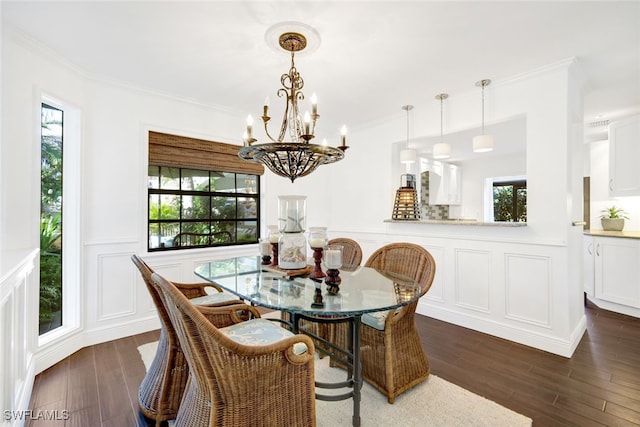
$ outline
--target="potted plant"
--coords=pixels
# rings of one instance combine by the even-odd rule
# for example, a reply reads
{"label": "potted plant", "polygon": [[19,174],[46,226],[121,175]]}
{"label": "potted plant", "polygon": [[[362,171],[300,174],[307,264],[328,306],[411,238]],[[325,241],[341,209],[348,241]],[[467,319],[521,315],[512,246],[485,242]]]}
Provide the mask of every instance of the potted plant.
{"label": "potted plant", "polygon": [[602,226],[604,230],[615,231],[622,231],[624,227],[624,220],[629,218],[624,210],[613,205],[613,206],[607,208],[602,210],[601,221]]}

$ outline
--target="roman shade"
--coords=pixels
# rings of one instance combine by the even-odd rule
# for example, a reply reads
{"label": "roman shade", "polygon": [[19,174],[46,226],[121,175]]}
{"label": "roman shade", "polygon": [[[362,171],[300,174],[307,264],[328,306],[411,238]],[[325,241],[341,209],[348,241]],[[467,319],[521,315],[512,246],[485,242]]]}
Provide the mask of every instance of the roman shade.
{"label": "roman shade", "polygon": [[264,167],[260,164],[246,161],[238,157],[238,151],[242,147],[235,145],[150,131],[149,136],[149,165],[165,166],[209,170],[260,175],[264,174]]}

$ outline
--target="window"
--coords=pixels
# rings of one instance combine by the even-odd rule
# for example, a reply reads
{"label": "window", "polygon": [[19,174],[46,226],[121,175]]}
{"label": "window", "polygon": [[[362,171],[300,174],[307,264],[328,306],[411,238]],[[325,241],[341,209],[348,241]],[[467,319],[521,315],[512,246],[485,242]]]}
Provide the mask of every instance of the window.
{"label": "window", "polygon": [[39,301],[39,333],[43,334],[57,328],[62,325],[63,277],[62,275],[63,261],[62,241],[63,161],[63,110],[41,103],[41,166],[40,227],[40,278]]}
{"label": "window", "polygon": [[212,171],[197,169],[150,165],[148,175],[148,251],[168,250],[201,247],[237,245],[252,243],[257,243],[260,234],[259,225],[259,176],[252,174]]}
{"label": "window", "polygon": [[527,222],[527,196],[526,179],[515,179],[506,181],[493,180],[493,211],[494,221],[519,222]]}
{"label": "window", "polygon": [[148,251],[155,251],[202,247],[237,245],[257,243],[260,232],[259,227],[260,199],[259,176],[264,173],[264,167],[259,164],[245,161],[238,157],[239,146],[217,142],[149,131],[148,210]]}

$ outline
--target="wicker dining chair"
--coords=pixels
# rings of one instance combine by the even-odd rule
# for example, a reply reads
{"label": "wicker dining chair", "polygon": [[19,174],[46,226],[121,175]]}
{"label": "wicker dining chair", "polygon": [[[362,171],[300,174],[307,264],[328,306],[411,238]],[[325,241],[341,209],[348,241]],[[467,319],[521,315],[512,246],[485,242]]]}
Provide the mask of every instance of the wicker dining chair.
{"label": "wicker dining chair", "polygon": [[[388,402],[392,404],[397,396],[425,379],[429,374],[428,360],[422,348],[415,324],[414,316],[418,300],[390,312],[384,311],[362,315],[361,337],[361,362],[363,378],[387,396]],[[368,259],[365,266],[413,280],[420,286],[421,297],[430,289],[435,273],[435,263],[430,253],[422,247],[411,243],[393,243],[378,249]],[[344,348],[348,348],[349,342],[347,325],[337,324],[332,330],[331,341]],[[329,365],[345,368],[341,360],[332,358]]]}
{"label": "wicker dining chair", "polygon": [[[387,396],[388,402],[392,404],[397,396],[426,379],[429,374],[429,364],[416,328],[414,315],[418,304],[418,299],[410,304],[388,312],[366,314],[362,317],[361,338],[362,377]],[[410,243],[393,243],[385,246],[374,252],[364,265],[388,273],[394,273],[415,280],[420,287],[421,297],[430,289],[434,278],[436,267],[433,257],[424,247]]]}
{"label": "wicker dining chair", "polygon": [[[157,309],[161,324],[159,341],[156,353],[151,365],[139,388],[138,399],[139,407],[144,416],[156,421],[156,425],[176,417],[185,387],[189,373],[188,366],[181,349],[167,313],[157,291],[151,282],[151,277],[154,272],[140,256],[131,255],[132,261],[139,271]],[[222,306],[243,303],[237,297],[226,293],[222,293],[222,289],[209,283],[186,284],[174,283],[183,295],[193,303],[205,304],[212,306]],[[230,323],[224,315],[220,321],[219,326],[226,326]],[[217,291],[209,294],[204,290],[208,287],[212,287]]]}
{"label": "wicker dining chair", "polygon": [[231,427],[268,426],[316,426],[315,407],[314,344],[310,338],[301,334],[295,335],[275,323],[261,318],[255,307],[245,306],[255,315],[254,319],[244,321],[238,314],[238,305],[227,306],[230,317],[234,319],[234,325],[220,329],[208,319],[210,314],[219,315],[224,308],[210,308],[191,304],[177,288],[159,274],[153,273],[152,280],[160,293],[190,367],[192,374],[175,422],[176,427],[227,426]]}

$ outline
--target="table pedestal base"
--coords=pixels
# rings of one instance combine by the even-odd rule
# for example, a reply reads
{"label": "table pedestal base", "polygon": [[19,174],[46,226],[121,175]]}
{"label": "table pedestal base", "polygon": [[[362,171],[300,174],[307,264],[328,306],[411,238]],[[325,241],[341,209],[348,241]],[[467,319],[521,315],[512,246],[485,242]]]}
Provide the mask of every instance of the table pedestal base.
{"label": "table pedestal base", "polygon": [[[361,316],[327,317],[315,317],[307,316],[297,313],[290,313],[294,333],[303,333],[312,337],[320,341],[335,351],[329,354],[332,357],[336,357],[347,366],[347,378],[345,382],[332,383],[328,383],[316,381],[315,386],[322,389],[336,389],[348,387],[352,389],[350,392],[338,395],[327,395],[316,392],[316,399],[326,401],[338,401],[353,398],[353,405],[352,426],[359,427],[361,424],[360,412],[361,390],[363,384],[360,349],[360,338]],[[299,322],[301,318],[310,321],[320,323],[341,323],[348,322],[349,326],[350,348],[344,349],[312,333],[299,328]]]}

